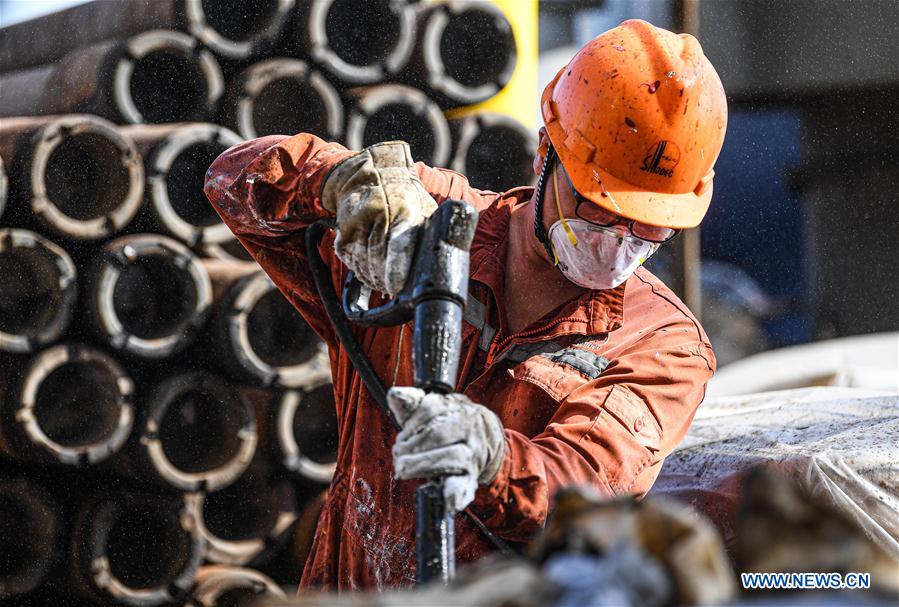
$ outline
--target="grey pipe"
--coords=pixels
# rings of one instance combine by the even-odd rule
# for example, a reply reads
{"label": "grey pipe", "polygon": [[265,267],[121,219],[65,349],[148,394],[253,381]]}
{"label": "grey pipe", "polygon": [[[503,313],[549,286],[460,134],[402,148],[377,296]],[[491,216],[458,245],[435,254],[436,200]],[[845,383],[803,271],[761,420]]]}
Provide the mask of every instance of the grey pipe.
{"label": "grey pipe", "polygon": [[193,36],[217,54],[232,59],[246,59],[260,54],[280,35],[293,13],[294,0],[105,0],[91,2],[3,28],[0,32],[0,73],[53,62],[74,49],[110,39],[127,37],[144,31],[161,28],[182,31]]}
{"label": "grey pipe", "polygon": [[221,112],[221,122],[248,139],[275,134],[292,135],[302,132],[311,133],[329,141],[340,140],[343,133],[344,112],[341,100],[335,88],[315,69],[305,62],[297,59],[273,58],[252,65],[231,81]]}
{"label": "grey pipe", "polygon": [[478,113],[449,121],[454,141],[454,153],[449,167],[466,176],[475,188],[501,192],[515,187],[533,185],[535,178],[533,163],[537,141],[534,132],[509,116],[492,113]]}
{"label": "grey pipe", "polygon": [[351,89],[345,93],[350,106],[345,133],[345,143],[350,149],[358,150],[375,143],[390,140],[403,140],[410,144],[413,159],[434,166],[446,166],[451,148],[451,138],[448,124],[440,108],[420,90],[396,84]]}
{"label": "grey pipe", "polygon": [[318,65],[340,83],[351,85],[371,84],[384,81],[398,73],[408,62],[413,50],[415,20],[412,5],[406,0],[367,0],[363,3],[356,0],[298,0],[295,26],[287,30],[293,34],[288,37],[286,54],[307,59]]}
{"label": "grey pipe", "polygon": [[146,31],[128,38],[104,41],[91,46],[77,48],[53,63],[29,68],[0,75],[0,116],[24,116],[81,112],[97,115],[119,123],[157,123],[202,120],[210,116],[224,90],[224,81],[219,64],[209,51],[201,48],[195,39],[183,33],[166,30]]}

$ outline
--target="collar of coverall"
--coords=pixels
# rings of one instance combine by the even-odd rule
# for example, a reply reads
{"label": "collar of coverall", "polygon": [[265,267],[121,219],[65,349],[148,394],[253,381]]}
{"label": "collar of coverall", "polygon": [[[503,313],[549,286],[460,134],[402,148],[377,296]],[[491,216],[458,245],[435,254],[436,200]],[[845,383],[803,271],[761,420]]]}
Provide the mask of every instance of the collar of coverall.
{"label": "collar of coverall", "polygon": [[[508,230],[512,206],[529,201],[534,191],[534,187],[521,187],[507,191],[491,206],[480,212],[478,226],[471,249],[470,263],[472,279],[484,284],[492,291],[496,301],[502,302],[504,281],[506,249],[504,245]],[[625,290],[628,280],[621,285],[609,290],[588,290],[577,298],[563,305],[551,318],[564,320],[551,328],[547,334],[540,333],[541,338],[564,334],[579,334],[592,335],[614,331],[622,325]]]}

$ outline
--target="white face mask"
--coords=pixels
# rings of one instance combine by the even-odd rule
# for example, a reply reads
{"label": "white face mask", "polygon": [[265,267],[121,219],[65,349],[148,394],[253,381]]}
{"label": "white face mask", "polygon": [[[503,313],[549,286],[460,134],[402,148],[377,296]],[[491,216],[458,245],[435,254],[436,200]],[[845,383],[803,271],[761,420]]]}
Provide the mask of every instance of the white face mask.
{"label": "white face mask", "polygon": [[563,218],[557,192],[556,203],[560,219],[552,225],[548,233],[555,257],[555,263],[565,277],[573,283],[588,289],[599,290],[611,289],[620,285],[659,248],[660,244],[648,242],[616,231],[614,227],[600,227],[580,219],[567,220]]}

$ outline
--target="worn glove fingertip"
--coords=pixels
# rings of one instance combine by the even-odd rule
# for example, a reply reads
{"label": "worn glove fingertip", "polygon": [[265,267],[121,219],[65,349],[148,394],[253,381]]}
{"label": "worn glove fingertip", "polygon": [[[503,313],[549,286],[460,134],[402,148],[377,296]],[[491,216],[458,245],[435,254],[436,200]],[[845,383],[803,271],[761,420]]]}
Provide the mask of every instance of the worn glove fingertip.
{"label": "worn glove fingertip", "polygon": [[394,386],[389,389],[387,393],[387,400],[390,410],[401,424],[405,423],[416,409],[425,395],[424,391],[418,388],[411,386]]}
{"label": "worn glove fingertip", "polygon": [[447,509],[454,513],[461,512],[474,500],[477,484],[471,476],[467,475],[445,476],[443,489],[444,497]]}

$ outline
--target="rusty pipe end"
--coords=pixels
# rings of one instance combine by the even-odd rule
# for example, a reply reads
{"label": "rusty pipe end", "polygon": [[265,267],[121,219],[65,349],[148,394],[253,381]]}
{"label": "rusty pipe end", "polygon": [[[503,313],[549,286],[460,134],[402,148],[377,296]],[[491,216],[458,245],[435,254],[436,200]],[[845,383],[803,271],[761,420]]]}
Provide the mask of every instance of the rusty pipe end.
{"label": "rusty pipe end", "polygon": [[113,69],[112,98],[124,122],[132,124],[147,123],[167,123],[203,120],[210,117],[224,91],[224,78],[219,65],[212,53],[200,46],[198,40],[186,34],[165,30],[154,30],[141,33],[128,39]]}
{"label": "rusty pipe end", "polygon": [[0,157],[0,220],[2,218],[6,203],[8,191],[8,180],[6,174],[2,157]]}
{"label": "rusty pipe end", "polygon": [[170,238],[153,234],[138,234],[117,239],[108,244],[95,263],[87,299],[95,330],[112,349],[132,355],[152,359],[165,357],[179,351],[191,343],[205,322],[212,302],[212,284],[200,260],[184,245]]}
{"label": "rusty pipe end", "polygon": [[13,477],[1,477],[0,482],[0,552],[4,557],[0,562],[0,586],[3,598],[11,598],[27,594],[36,589],[59,560],[61,553],[61,526],[58,515],[59,505],[45,489],[30,479]]}
{"label": "rusty pipe end", "polygon": [[537,142],[534,132],[513,118],[505,115],[493,113],[480,113],[449,121],[455,140],[455,150],[450,167],[466,176],[474,187],[491,191],[502,192],[514,187],[532,185],[534,181],[533,163]]}
{"label": "rusty pipe end", "polygon": [[390,84],[350,90],[348,94],[353,105],[348,115],[345,136],[347,148],[358,150],[381,141],[400,140],[408,142],[414,159],[432,166],[446,166],[451,149],[451,139],[449,127],[443,113],[437,105],[421,91],[404,85]]}
{"label": "rusty pipe end", "polygon": [[0,351],[19,353],[31,353],[53,342],[61,336],[69,326],[77,296],[77,279],[76,266],[64,249],[35,233],[17,229],[0,229]]}
{"label": "rusty pipe end", "polygon": [[250,464],[256,451],[258,440],[255,416],[248,402],[226,382],[217,376],[202,372],[188,372],[162,382],[154,390],[148,399],[146,416],[138,431],[140,435],[135,444],[142,459],[148,463],[156,480],[182,491],[212,491],[224,488],[237,480]]}
{"label": "rusty pipe end", "polygon": [[256,604],[259,599],[287,599],[284,591],[269,577],[253,569],[218,565],[208,565],[200,568],[196,577],[196,585],[185,607],[196,607],[212,605],[245,605]]}
{"label": "rusty pipe end", "polygon": [[187,496],[170,497],[139,493],[122,493],[109,496],[103,496],[88,502],[79,514],[73,541],[77,558],[73,564],[79,571],[94,596],[118,604],[141,605],[157,605],[177,603],[187,594],[205,555],[205,545],[197,530],[196,520],[186,503]]}
{"label": "rusty pipe end", "polygon": [[82,115],[67,115],[52,120],[37,130],[30,141],[25,166],[26,192],[32,212],[42,224],[58,235],[77,240],[94,240],[108,237],[128,224],[140,208],[144,189],[144,171],[140,156],[132,142],[119,134],[113,124],[97,117]]}
{"label": "rusty pipe end", "polygon": [[297,35],[303,37],[309,58],[340,81],[349,84],[370,84],[383,81],[396,74],[407,64],[414,48],[415,15],[412,5],[405,1],[387,0],[367,0],[363,5],[354,0],[320,0],[309,5],[308,12],[302,15],[306,20],[298,29]]}
{"label": "rusty pipe end", "polygon": [[287,470],[302,478],[324,484],[329,483],[336,469],[337,441],[337,424],[332,383],[324,383],[306,390],[291,390],[284,393],[278,405],[275,424],[277,443],[282,456],[282,463]]}
{"label": "rusty pipe end", "polygon": [[316,70],[303,61],[295,59],[276,58],[257,63],[249,67],[233,82],[225,104],[224,121],[247,139],[272,134],[293,134],[301,132],[309,132],[330,141],[342,138],[344,117],[343,105],[337,90]]}
{"label": "rusty pipe end", "polygon": [[220,338],[233,370],[242,376],[260,385],[291,388],[306,386],[330,378],[330,368],[326,346],[265,273],[259,272],[240,280],[231,287],[217,318]]}
{"label": "rusty pipe end", "polygon": [[154,140],[145,158],[147,178],[146,189],[155,226],[191,247],[198,247],[204,243],[221,243],[234,238],[230,230],[206,199],[202,192],[206,172],[214,160],[227,149],[243,141],[239,135],[229,129],[210,123],[189,123],[181,125],[139,125],[127,127],[125,131],[138,139]]}
{"label": "rusty pipe end", "polygon": [[7,429],[14,425],[18,441],[17,458],[50,461],[69,466],[86,466],[105,460],[121,448],[131,433],[134,415],[132,401],[134,385],[122,367],[113,359],[99,351],[76,344],[55,346],[41,352],[27,366],[10,403],[10,415],[4,420]]}
{"label": "rusty pipe end", "polygon": [[425,68],[428,87],[438,96],[446,98],[449,105],[470,105],[487,99],[499,92],[511,79],[517,60],[517,48],[512,28],[502,11],[492,3],[468,0],[451,0],[443,4],[429,7],[421,35],[421,54]]}
{"label": "rusty pipe end", "polygon": [[265,554],[273,552],[273,548],[282,542],[297,518],[297,496],[293,484],[286,479],[274,477],[271,468],[262,457],[258,457],[234,484],[220,490],[197,494],[196,507],[200,532],[208,544],[207,561],[225,565],[259,565]]}

